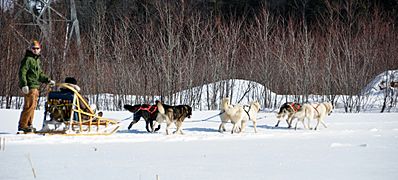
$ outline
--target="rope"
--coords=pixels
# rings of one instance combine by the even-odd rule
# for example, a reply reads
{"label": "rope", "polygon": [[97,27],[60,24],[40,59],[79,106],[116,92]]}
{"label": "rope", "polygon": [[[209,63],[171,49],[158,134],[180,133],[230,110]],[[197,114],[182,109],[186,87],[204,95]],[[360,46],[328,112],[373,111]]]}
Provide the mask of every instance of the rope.
{"label": "rope", "polygon": [[265,116],[262,116],[258,118],[257,119],[257,120],[264,119],[268,116],[263,115]]}
{"label": "rope", "polygon": [[197,120],[185,121],[188,122],[200,122],[207,121],[222,114],[225,112],[221,112],[217,114],[212,116],[205,119]]}
{"label": "rope", "polygon": [[[206,119],[198,120],[184,121],[187,122],[193,122],[191,123],[195,122],[199,122],[208,121],[208,120],[220,115],[224,113],[225,112],[220,112],[220,113],[207,118]],[[265,116],[262,116],[258,118],[257,119],[257,120],[264,119],[268,116],[263,115]],[[218,121],[210,121],[213,122],[220,122]]]}
{"label": "rope", "polygon": [[[224,112],[224,111],[217,114],[204,119],[195,120],[187,121],[184,122],[193,122],[191,123],[196,122],[200,122],[207,121],[224,113]],[[121,120],[119,121],[124,121],[128,120],[132,118],[134,114],[132,115],[131,116]],[[257,120],[262,119],[264,118],[265,120],[266,116],[262,116],[262,117],[257,118]],[[212,121],[215,122],[219,122],[217,121]]]}
{"label": "rope", "polygon": [[121,120],[119,121],[123,121],[130,120],[134,115],[134,114],[129,117]]}
{"label": "rope", "polygon": [[242,96],[238,102],[239,103],[243,100],[247,93],[249,93],[254,86],[253,84],[251,87],[249,83],[249,86],[246,91]]}

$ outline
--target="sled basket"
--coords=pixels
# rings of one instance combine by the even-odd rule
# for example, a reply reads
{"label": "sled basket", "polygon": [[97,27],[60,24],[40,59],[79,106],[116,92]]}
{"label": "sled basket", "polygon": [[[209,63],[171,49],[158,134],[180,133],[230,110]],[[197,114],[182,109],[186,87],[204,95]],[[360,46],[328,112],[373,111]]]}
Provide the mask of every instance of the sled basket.
{"label": "sled basket", "polygon": [[102,113],[96,114],[94,110],[89,106],[87,100],[76,91],[73,87],[66,83],[55,84],[55,87],[48,87],[47,101],[45,104],[45,109],[42,129],[36,133],[45,134],[58,134],[81,135],[108,135],[117,131],[120,126],[118,121],[102,117]]}

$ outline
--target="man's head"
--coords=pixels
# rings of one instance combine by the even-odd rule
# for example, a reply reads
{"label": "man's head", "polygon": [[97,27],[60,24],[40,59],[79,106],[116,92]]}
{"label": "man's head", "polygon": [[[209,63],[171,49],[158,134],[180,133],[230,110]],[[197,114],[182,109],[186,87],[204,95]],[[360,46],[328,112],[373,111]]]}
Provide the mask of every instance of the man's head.
{"label": "man's head", "polygon": [[35,40],[33,40],[31,44],[30,49],[35,55],[40,55],[41,51],[41,47],[39,41]]}
{"label": "man's head", "polygon": [[64,81],[66,82],[64,83],[67,83],[77,85],[77,80],[73,77],[66,77]]}

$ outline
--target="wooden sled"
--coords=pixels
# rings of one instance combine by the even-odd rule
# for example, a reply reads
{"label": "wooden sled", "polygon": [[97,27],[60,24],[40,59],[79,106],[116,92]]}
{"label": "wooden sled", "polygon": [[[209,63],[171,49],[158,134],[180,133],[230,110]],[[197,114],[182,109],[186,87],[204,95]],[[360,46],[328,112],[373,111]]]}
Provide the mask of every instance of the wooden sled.
{"label": "wooden sled", "polygon": [[51,134],[74,135],[110,135],[117,131],[120,126],[118,121],[102,117],[102,113],[97,113],[90,107],[85,99],[73,87],[66,83],[60,83],[48,88],[47,101],[45,104],[45,109],[42,129],[35,134]]}

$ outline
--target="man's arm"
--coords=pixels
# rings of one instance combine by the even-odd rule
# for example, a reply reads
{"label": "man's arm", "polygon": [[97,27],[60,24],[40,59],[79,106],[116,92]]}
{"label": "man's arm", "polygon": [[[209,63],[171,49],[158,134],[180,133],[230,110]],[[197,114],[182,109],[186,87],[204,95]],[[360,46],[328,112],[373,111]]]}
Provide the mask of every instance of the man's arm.
{"label": "man's arm", "polygon": [[19,87],[22,87],[27,86],[27,81],[26,76],[28,68],[27,61],[27,60],[28,59],[24,58],[21,63],[19,71]]}

